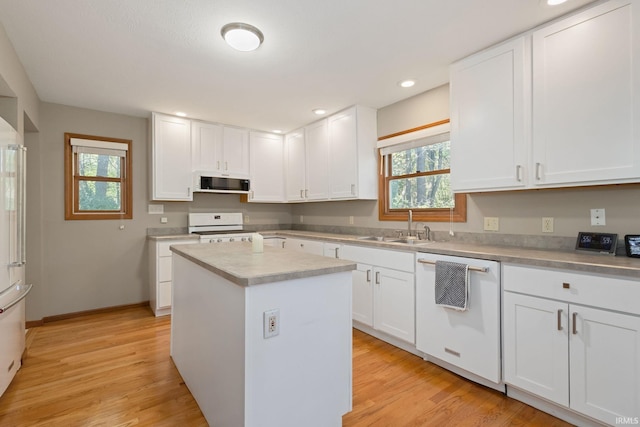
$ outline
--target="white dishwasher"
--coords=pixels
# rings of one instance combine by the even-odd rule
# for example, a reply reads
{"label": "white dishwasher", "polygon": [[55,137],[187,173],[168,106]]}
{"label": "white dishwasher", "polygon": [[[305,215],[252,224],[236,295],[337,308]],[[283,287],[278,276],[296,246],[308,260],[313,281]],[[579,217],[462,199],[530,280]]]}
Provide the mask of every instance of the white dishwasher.
{"label": "white dishwasher", "polygon": [[[425,359],[440,365],[460,375],[495,389],[504,391],[501,374],[500,327],[501,312],[500,305],[500,269],[499,262],[424,253],[416,253],[416,346],[419,351],[426,353]],[[437,260],[468,264],[470,273],[468,306],[466,311],[460,311],[435,305],[435,264]]]}

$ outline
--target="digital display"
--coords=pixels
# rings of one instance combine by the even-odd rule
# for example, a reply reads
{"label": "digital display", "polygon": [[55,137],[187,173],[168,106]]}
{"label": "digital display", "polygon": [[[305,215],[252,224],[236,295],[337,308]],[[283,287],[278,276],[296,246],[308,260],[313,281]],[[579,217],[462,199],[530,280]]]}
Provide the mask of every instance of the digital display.
{"label": "digital display", "polygon": [[617,242],[617,234],[601,233],[579,232],[576,244],[576,250],[582,250],[593,251],[602,253],[615,254]]}
{"label": "digital display", "polygon": [[640,257],[640,235],[625,235],[625,244],[627,256],[632,257]]}

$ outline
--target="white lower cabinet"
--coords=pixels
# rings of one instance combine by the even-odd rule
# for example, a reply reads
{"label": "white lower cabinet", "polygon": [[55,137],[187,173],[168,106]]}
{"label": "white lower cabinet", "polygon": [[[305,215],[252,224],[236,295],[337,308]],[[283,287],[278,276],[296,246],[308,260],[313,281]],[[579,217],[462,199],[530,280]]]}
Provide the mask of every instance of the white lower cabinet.
{"label": "white lower cabinet", "polygon": [[556,270],[507,265],[503,268],[504,294],[504,375],[506,383],[604,423],[613,425],[622,417],[638,417],[640,413],[640,311],[631,302],[640,300],[640,281],[623,278],[583,274]]}
{"label": "white lower cabinet", "polygon": [[199,240],[192,239],[188,240],[151,241],[149,251],[149,279],[150,277],[149,300],[150,306],[153,312],[156,316],[167,315],[171,313],[172,290],[172,253],[170,250],[170,245],[199,243]]}
{"label": "white lower cabinet", "polygon": [[357,262],[357,268],[353,273],[353,285],[352,295],[353,303],[352,316],[354,321],[410,343],[415,344],[415,281],[413,259],[412,253],[347,245],[342,245],[340,258]]}

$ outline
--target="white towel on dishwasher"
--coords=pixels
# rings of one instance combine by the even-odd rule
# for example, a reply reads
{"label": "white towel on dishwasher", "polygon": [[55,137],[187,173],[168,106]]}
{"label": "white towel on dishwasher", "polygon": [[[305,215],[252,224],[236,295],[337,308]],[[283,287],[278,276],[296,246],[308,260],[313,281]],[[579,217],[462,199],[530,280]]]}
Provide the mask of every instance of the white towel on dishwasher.
{"label": "white towel on dishwasher", "polygon": [[435,272],[435,303],[437,305],[457,310],[464,311],[468,309],[469,295],[469,284],[470,280],[469,271],[469,266],[466,264],[444,261],[436,261]]}

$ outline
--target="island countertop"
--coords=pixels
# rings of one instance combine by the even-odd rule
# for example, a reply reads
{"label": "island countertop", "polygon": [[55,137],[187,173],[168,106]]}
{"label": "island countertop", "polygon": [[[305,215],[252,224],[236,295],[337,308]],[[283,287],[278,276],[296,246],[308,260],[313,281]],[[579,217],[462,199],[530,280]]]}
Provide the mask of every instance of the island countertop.
{"label": "island countertop", "polygon": [[326,257],[295,251],[284,250],[264,245],[264,252],[254,253],[250,242],[235,242],[222,245],[208,244],[188,244],[171,246],[171,251],[218,275],[240,286],[250,286],[354,270],[357,266],[355,262]]}

